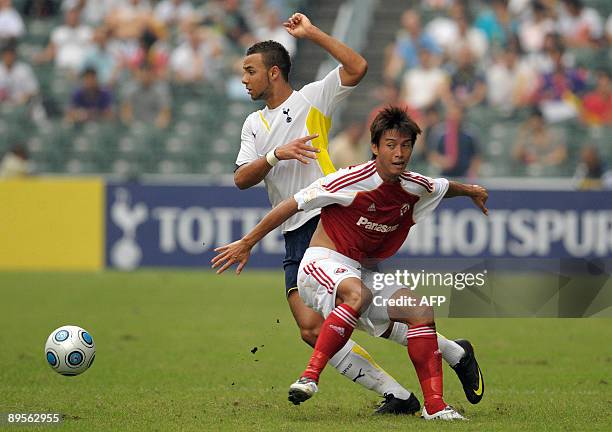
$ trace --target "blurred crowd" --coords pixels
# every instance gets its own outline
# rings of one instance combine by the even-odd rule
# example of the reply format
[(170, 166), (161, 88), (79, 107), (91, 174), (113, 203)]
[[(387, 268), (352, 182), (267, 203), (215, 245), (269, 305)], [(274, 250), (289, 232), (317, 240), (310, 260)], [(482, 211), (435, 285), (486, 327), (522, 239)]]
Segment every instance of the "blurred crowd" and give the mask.
[[(609, 129), (612, 125), (612, 14), (606, 17), (580, 0), (502, 0), (480, 1), (452, 0), (421, 0), (403, 12), (399, 20), (400, 25), (393, 42), (386, 49), (383, 68), (384, 86), (377, 89), (377, 97), (382, 103), (403, 103), (424, 130), (414, 158), (425, 160), (443, 175), (454, 177), (476, 177), (480, 172), (482, 147), (487, 145), (478, 123), (471, 124), (471, 119), (521, 122), (506, 164), (515, 163), (527, 167), (527, 173), (539, 173), (542, 167), (555, 167), (568, 163), (568, 153), (564, 125), (571, 124), (589, 130)], [(599, 160), (599, 169), (587, 171), (589, 176), (606, 169), (600, 153), (612, 154), (612, 142), (604, 143), (603, 149), (590, 144), (585, 133), (584, 148), (577, 155), (580, 159), (577, 175), (585, 172), (584, 167), (592, 159)], [(344, 142), (356, 126), (352, 125), (340, 137)], [(336, 162), (341, 165), (347, 157), (335, 153)], [(364, 157), (355, 151), (355, 160)]]
[[(585, 6), (582, 0), (492, 0), (474, 12), (469, 7), (474, 1), (425, 1), (441, 7), (448, 13), (423, 24), (418, 9), (406, 9), (401, 18), (401, 26), (394, 43), (388, 50), (384, 73), (387, 80), (401, 85), (403, 99), (414, 109), (425, 109), (439, 101), (443, 102), (452, 97), (466, 109), (482, 104), (507, 113), (526, 107), (539, 107), (548, 123), (578, 117), (588, 125), (612, 125), (612, 108), (610, 100), (610, 64), (607, 49), (612, 41), (612, 14), (605, 20), (596, 9)], [(595, 64), (581, 65), (576, 63), (576, 52), (581, 50), (605, 56), (598, 69)]]
[[(413, 158), (434, 167), (440, 174), (452, 177), (474, 177), (482, 175), (483, 143), (482, 122), (519, 122), (507, 162), (526, 167), (526, 174), (537, 175), (543, 168), (573, 164), (579, 184), (592, 185), (591, 176), (606, 177), (606, 158), (612, 154), (612, 142), (592, 143), (585, 135), (584, 144), (574, 155), (569, 147), (565, 125), (578, 125), (588, 131), (609, 130), (612, 126), (612, 16), (583, 0), (415, 0), (401, 15), (395, 39), (386, 49), (382, 67), (384, 82), (374, 96), (380, 103), (370, 116), (387, 103), (403, 104), (424, 130)], [(173, 90), (179, 87), (221, 89), (230, 100), (246, 100), (247, 96), (240, 82), (241, 59), (246, 48), (258, 40), (274, 39), (286, 46), (292, 56), (296, 53), (295, 40), (282, 28), (282, 20), (294, 9), (296, 0), (0, 0), (0, 108), (24, 107), (35, 125), (51, 120), (77, 126), (92, 122), (113, 122), (127, 126), (139, 123), (165, 131), (173, 121)], [(368, 146), (363, 144), (368, 124), (354, 123), (336, 136), (331, 147), (335, 165), (345, 166), (368, 158)], [(43, 42), (31, 43), (31, 27), (40, 22), (53, 23)], [(40, 84), (47, 73), (55, 77), (51, 89)], [(13, 154), (17, 159), (27, 157), (27, 149), (21, 145)], [(62, 80), (69, 85), (64, 95), (53, 87)]]
[[(187, 0), (0, 0), (0, 43), (2, 47), (2, 60), (0, 64), (0, 103), (18, 105), (39, 102), (39, 116), (48, 105), (47, 95), (41, 94), (33, 66), (53, 64), (53, 74), (66, 77), (73, 85), (68, 101), (54, 101), (60, 105), (65, 121), (72, 123), (118, 119), (127, 124), (138, 120), (163, 129), (169, 125), (171, 112), (170, 84), (202, 84), (232, 87), (241, 69), (239, 61), (247, 47), (258, 40), (275, 39), (284, 44), (291, 53), (295, 53), (295, 41), (284, 30), (280, 17), (288, 14), (284, 0), (213, 0), (194, 2)], [(23, 20), (54, 20), (59, 22), (50, 32), (46, 46), (28, 57), (19, 53), (21, 39), (27, 39), (27, 28)]]

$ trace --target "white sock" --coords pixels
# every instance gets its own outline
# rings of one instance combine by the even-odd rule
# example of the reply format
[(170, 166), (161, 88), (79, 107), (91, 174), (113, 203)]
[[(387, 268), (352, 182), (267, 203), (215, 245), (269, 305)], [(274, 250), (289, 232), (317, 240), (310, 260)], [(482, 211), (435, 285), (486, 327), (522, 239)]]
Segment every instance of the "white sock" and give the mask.
[[(455, 366), (465, 354), (465, 350), (455, 342), (446, 338), (438, 332), (437, 334), (437, 338), (439, 349), (444, 360), (451, 366)], [(408, 328), (407, 324), (395, 322), (390, 335), (389, 339), (394, 341), (400, 345), (407, 346), (407, 334)]]
[(342, 349), (335, 354), (328, 362), (341, 373), (340, 374), (370, 390), (376, 391), (379, 395), (391, 394), (400, 399), (409, 399), (411, 392), (404, 388), (375, 362), (368, 352), (352, 340), (349, 340)]

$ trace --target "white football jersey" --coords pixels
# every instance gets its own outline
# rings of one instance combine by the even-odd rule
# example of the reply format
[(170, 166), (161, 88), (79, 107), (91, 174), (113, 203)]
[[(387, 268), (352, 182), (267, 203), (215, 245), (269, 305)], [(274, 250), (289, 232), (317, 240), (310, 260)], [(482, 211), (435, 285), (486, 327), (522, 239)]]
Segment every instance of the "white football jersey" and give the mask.
[[(328, 146), (328, 134), (331, 128), (332, 120), (331, 116), (338, 103), (347, 97), (353, 88), (341, 84), (338, 66), (321, 80), (308, 84), (298, 91), (294, 91), (286, 101), (275, 109), (264, 108), (249, 115), (243, 125), (241, 137), (241, 146), (235, 165), (240, 166), (265, 156), (268, 152), (297, 138), (319, 133), (319, 137), (312, 140), (312, 145), (320, 150), (316, 160), (312, 160), (306, 165), (296, 160), (281, 160), (267, 175), (264, 179), (270, 202), (273, 207), (309, 185), (319, 178), (335, 171), (327, 150)], [(313, 209), (305, 212), (300, 212), (286, 221), (281, 227), (284, 232), (295, 230), (316, 215), (320, 213), (320, 209)]]

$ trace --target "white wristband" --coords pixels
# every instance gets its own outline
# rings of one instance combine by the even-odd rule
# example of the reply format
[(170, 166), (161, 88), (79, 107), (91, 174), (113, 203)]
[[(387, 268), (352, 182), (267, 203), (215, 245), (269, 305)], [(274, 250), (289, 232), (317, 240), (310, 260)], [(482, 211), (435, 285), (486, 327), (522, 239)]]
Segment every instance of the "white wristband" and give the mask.
[(274, 155), (275, 150), (272, 150), (266, 154), (266, 159), (269, 164), (273, 167), (279, 162), (279, 159)]

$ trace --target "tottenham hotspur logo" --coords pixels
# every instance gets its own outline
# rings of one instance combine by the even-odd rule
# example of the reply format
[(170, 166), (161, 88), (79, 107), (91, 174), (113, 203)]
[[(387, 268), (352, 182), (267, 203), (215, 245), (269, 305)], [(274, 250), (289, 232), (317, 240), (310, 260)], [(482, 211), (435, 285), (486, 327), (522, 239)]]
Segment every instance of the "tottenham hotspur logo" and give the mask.
[(287, 109), (283, 109), (283, 114), (286, 115), (286, 122), (289, 123), (293, 120), (292, 119), (289, 115), (289, 113), (290, 109), (288, 107)]
[(111, 262), (114, 266), (123, 270), (132, 270), (138, 266), (142, 258), (142, 251), (140, 246), (137, 241), (136, 234), (137, 227), (143, 223), (148, 219), (148, 208), (146, 204), (141, 202), (132, 204), (131, 194), (126, 188), (117, 188), (115, 191), (115, 201), (111, 204), (110, 213), (111, 219), (115, 226), (122, 231), (122, 236), (113, 245), (110, 250), (110, 258)]

